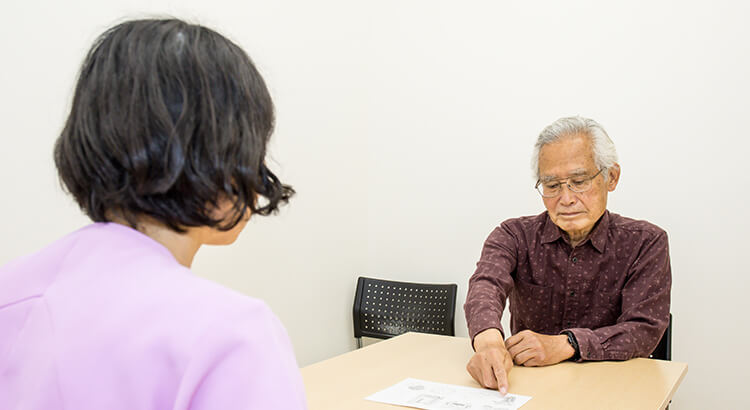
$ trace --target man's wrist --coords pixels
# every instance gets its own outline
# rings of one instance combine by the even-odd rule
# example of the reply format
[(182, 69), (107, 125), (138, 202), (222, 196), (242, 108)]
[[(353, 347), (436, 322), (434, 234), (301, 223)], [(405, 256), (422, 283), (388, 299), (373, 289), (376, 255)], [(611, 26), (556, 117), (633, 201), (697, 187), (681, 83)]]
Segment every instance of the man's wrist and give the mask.
[(504, 343), (502, 334), (499, 329), (495, 328), (489, 328), (475, 335), (473, 342), (473, 346), (475, 351), (479, 351), (484, 349), (488, 347), (504, 347)]
[(577, 339), (575, 335), (572, 331), (567, 330), (560, 333), (566, 335), (567, 339), (567, 343), (572, 347), (574, 351), (573, 356), (568, 359), (574, 361), (580, 360), (581, 356), (580, 351), (580, 347), (578, 343)]

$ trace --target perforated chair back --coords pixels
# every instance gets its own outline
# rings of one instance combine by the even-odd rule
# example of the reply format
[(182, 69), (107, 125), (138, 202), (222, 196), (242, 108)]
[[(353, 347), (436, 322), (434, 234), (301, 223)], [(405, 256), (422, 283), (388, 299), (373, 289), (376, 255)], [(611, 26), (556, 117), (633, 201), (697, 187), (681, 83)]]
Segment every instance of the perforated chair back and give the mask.
[(648, 357), (650, 358), (664, 360), (671, 360), (672, 328), (672, 315), (670, 312), (669, 319), (669, 323), (667, 328), (659, 343), (652, 354)]
[(359, 277), (356, 291), (353, 311), (354, 333), (360, 348), (362, 336), (385, 339), (411, 331), (453, 336), (457, 288), (457, 284), (428, 284), (401, 282)]

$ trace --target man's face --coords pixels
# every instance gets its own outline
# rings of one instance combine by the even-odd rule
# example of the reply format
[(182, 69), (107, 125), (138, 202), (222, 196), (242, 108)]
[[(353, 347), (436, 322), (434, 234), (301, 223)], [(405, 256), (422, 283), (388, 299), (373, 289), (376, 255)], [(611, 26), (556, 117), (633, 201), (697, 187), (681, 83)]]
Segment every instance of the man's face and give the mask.
[[(596, 176), (592, 181), (591, 187), (587, 192), (580, 193), (572, 192), (564, 182), (562, 185), (562, 190), (559, 196), (548, 198), (543, 197), (544, 204), (552, 221), (569, 235), (571, 241), (574, 245), (583, 240), (606, 210), (608, 192), (615, 189), (619, 176), (619, 165), (615, 164), (608, 172), (609, 178), (605, 183), (603, 173)], [(589, 177), (595, 175), (599, 170), (595, 164), (590, 138), (583, 135), (573, 135), (542, 147), (539, 156), (539, 175), (542, 182), (553, 180), (562, 180), (573, 177)]]

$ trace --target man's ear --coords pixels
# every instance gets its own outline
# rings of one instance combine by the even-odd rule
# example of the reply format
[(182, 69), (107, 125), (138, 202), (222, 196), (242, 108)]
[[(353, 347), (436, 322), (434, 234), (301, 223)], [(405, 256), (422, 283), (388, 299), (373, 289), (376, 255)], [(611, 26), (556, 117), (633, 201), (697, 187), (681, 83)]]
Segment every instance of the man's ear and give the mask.
[(621, 173), (621, 169), (618, 163), (614, 163), (608, 170), (608, 178), (606, 182), (608, 192), (614, 191), (617, 185)]

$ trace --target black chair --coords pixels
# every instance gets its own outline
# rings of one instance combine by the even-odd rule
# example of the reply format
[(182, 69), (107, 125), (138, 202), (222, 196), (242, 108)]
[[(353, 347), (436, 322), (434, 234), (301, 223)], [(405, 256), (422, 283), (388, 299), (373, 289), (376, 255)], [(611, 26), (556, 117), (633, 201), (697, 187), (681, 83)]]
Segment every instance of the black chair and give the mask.
[(385, 339), (411, 331), (425, 333), (455, 336), (454, 325), (457, 284), (428, 284), (401, 282), (359, 277), (357, 285), (353, 310), (354, 334), (357, 339), (358, 348), (362, 347), (362, 336)]
[(648, 357), (654, 359), (666, 360), (671, 361), (671, 355), (672, 333), (672, 315), (670, 312), (668, 326), (663, 335), (659, 343), (652, 354)]

